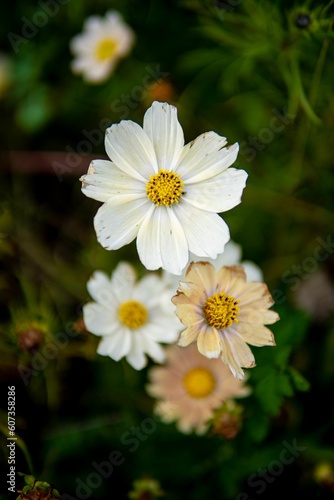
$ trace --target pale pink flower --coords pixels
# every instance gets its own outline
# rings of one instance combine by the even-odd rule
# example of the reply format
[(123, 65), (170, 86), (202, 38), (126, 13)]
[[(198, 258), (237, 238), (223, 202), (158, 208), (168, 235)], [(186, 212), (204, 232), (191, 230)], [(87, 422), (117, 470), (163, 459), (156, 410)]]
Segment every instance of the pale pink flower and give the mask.
[(239, 397), (247, 396), (250, 392), (250, 388), (246, 387), (243, 382), (234, 378), (229, 368), (218, 360), (211, 360), (200, 354), (194, 344), (184, 349), (175, 345), (166, 348), (166, 356), (167, 360), (165, 366), (153, 367), (149, 372), (150, 384), (146, 387), (149, 394), (158, 399), (155, 411), (165, 422), (177, 421), (176, 425), (181, 432), (188, 433), (194, 430), (199, 434), (204, 433), (209, 425), (209, 421), (213, 416), (213, 410), (221, 406), (223, 402)]

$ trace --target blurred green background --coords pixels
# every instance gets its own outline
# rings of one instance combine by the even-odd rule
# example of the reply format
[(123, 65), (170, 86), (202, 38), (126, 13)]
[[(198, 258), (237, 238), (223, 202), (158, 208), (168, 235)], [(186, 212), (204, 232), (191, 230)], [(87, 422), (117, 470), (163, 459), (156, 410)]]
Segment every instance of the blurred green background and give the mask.
[[(159, 481), (166, 499), (213, 500), (227, 499), (280, 498), (284, 495), (329, 499), (334, 493), (333, 413), (334, 306), (334, 196), (333, 133), (334, 113), (333, 2), (249, 0), (121, 1), (63, 1), (44, 26), (26, 31), (46, 2), (19, 1), (2, 6), (1, 27), (0, 87), (1, 181), (0, 242), (1, 274), (0, 372), (2, 397), (1, 426), (2, 499), (17, 497), (7, 490), (7, 386), (16, 386), (17, 470), (50, 483), (69, 498), (126, 499), (135, 481), (147, 477)], [(110, 273), (121, 259), (132, 261), (141, 275), (146, 271), (139, 266), (134, 243), (116, 252), (106, 252), (96, 241), (92, 220), (100, 204), (82, 195), (78, 177), (86, 172), (91, 159), (104, 157), (103, 132), (108, 125), (126, 118), (142, 124), (143, 115), (154, 99), (176, 104), (187, 142), (210, 129), (241, 145), (236, 165), (250, 174), (241, 205), (223, 215), (230, 228), (232, 239), (243, 246), (243, 258), (259, 264), (282, 319), (273, 327), (277, 348), (252, 348), (258, 365), (248, 375), (253, 394), (243, 401), (244, 417), (241, 431), (232, 441), (214, 434), (182, 436), (172, 424), (164, 425), (152, 416), (153, 401), (146, 393), (147, 369), (137, 373), (124, 360), (118, 363), (96, 354), (97, 338), (85, 331), (81, 316), (81, 306), (89, 300), (86, 284), (92, 272), (99, 268)], [(85, 19), (96, 14), (103, 16), (109, 10), (118, 10), (136, 35), (135, 46), (106, 82), (90, 86), (71, 72), (70, 40), (81, 31)], [(92, 464), (106, 461), (113, 450), (118, 450), (125, 459), (109, 476), (89, 487), (86, 480), (95, 470)], [(292, 463), (274, 471), (286, 443), (301, 447)], [(142, 428), (136, 444), (127, 442), (131, 426)], [(139, 494), (133, 498), (157, 498), (153, 495)], [(17, 477), (17, 488), (22, 487), (24, 479)]]

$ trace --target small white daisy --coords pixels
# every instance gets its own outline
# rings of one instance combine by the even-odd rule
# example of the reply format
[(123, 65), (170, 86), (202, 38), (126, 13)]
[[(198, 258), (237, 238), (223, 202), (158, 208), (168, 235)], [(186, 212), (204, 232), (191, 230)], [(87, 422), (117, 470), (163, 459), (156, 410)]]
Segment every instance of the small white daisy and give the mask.
[(125, 356), (128, 363), (138, 370), (142, 369), (147, 363), (146, 353), (158, 363), (163, 362), (165, 357), (164, 352), (159, 343), (172, 343), (176, 341), (180, 332), (180, 324), (174, 314), (172, 304), (167, 302), (171, 292), (166, 293), (166, 286), (160, 277), (152, 273), (143, 277), (140, 281), (136, 282), (136, 275), (132, 266), (124, 262), (117, 266), (110, 279), (104, 272), (96, 271), (86, 285), (94, 301), (83, 306), (83, 315), (85, 326), (89, 332), (102, 337), (97, 350), (98, 354), (108, 356), (117, 361)]
[(94, 223), (98, 240), (107, 250), (116, 250), (137, 238), (137, 248), (140, 260), (148, 270), (162, 269), (180, 276), (188, 261), (189, 251), (200, 257), (216, 258), (230, 238), (228, 226), (217, 213), (229, 210), (240, 203), (247, 176), (245, 171), (229, 167), (235, 160), (239, 149), (238, 143), (226, 148), (226, 139), (213, 132), (206, 132), (185, 146), (183, 132), (177, 118), (177, 108), (166, 103), (154, 102), (145, 114), (143, 128), (131, 121), (123, 121), (107, 129), (105, 145), (108, 155), (112, 161), (96, 160), (91, 163), (87, 175), (82, 177), (82, 191), (88, 196), (104, 203), (95, 216)]
[(109, 11), (104, 18), (97, 16), (89, 17), (85, 22), (83, 32), (72, 39), (70, 45), (71, 50), (75, 57), (71, 65), (73, 72), (79, 74), (83, 74), (84, 79), (88, 82), (93, 83), (98, 83), (107, 79), (114, 70), (118, 61), (129, 53), (134, 43), (134, 34), (130, 27), (124, 23), (119, 13), (114, 11)]

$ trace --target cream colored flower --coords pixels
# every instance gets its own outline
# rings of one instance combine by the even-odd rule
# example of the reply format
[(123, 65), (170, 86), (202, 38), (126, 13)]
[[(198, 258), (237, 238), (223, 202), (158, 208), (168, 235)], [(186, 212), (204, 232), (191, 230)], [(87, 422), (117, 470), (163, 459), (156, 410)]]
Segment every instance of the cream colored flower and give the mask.
[(97, 160), (92, 162), (86, 175), (82, 177), (82, 190), (85, 195), (104, 203), (95, 216), (94, 223), (98, 240), (107, 250), (115, 250), (131, 242), (136, 238), (139, 257), (146, 268), (152, 270), (162, 268), (174, 274), (181, 274), (188, 261), (190, 251), (201, 257), (216, 258), (230, 238), (228, 226), (217, 213), (229, 210), (240, 203), (247, 176), (247, 172), (230, 167), (237, 157), (238, 144), (226, 148), (226, 139), (213, 132), (203, 134), (185, 146), (182, 128), (178, 121), (176, 107), (155, 101), (145, 114), (143, 128), (131, 121), (123, 121), (108, 128), (106, 135), (106, 149), (111, 161)]
[(97, 352), (101, 355), (109, 356), (117, 362), (125, 356), (128, 363), (138, 370), (142, 369), (147, 363), (146, 353), (157, 362), (162, 363), (165, 358), (164, 352), (159, 343), (171, 343), (177, 340), (180, 330), (180, 325), (174, 313), (172, 303), (169, 310), (166, 301), (168, 295), (165, 290), (165, 285), (159, 276), (152, 273), (143, 277), (140, 281), (136, 282), (136, 275), (134, 269), (128, 263), (120, 263), (111, 276), (111, 281), (104, 272), (96, 271), (88, 282), (87, 288), (94, 301), (85, 305), (83, 309), (84, 322), (88, 331), (102, 338), (99, 344)]
[(83, 74), (84, 79), (90, 83), (98, 83), (107, 79), (114, 70), (118, 61), (129, 53), (134, 43), (134, 34), (130, 27), (124, 23), (119, 13), (115, 11), (110, 11), (104, 17), (94, 16), (88, 18), (85, 23), (83, 32), (73, 38), (70, 44), (71, 51), (75, 56), (71, 66), (74, 73)]
[(184, 348), (173, 346), (166, 348), (167, 361), (164, 367), (153, 367), (149, 372), (150, 384), (146, 387), (149, 394), (158, 399), (155, 410), (158, 415), (166, 422), (177, 421), (177, 426), (180, 431), (188, 433), (194, 430), (198, 433), (204, 433), (208, 427), (208, 422), (213, 416), (213, 410), (219, 407), (224, 402), (233, 398), (249, 395), (250, 389), (244, 385), (242, 381), (235, 379), (228, 368), (219, 360), (211, 360), (200, 354), (194, 344)]
[(187, 327), (181, 334), (178, 344), (182, 346), (186, 346), (196, 341), (199, 352), (209, 358), (217, 358), (221, 356), (222, 361), (229, 366), (234, 376), (241, 379), (245, 376), (241, 367), (250, 368), (255, 366), (255, 359), (247, 343), (256, 346), (275, 345), (274, 337), (271, 331), (263, 325), (275, 323), (279, 318), (277, 313), (268, 309), (274, 302), (265, 284), (261, 282), (247, 282), (245, 272), (241, 266), (223, 266), (217, 273), (213, 265), (207, 262), (191, 263), (186, 272), (186, 281), (181, 281), (176, 295), (171, 300), (176, 306), (176, 313), (180, 320)]

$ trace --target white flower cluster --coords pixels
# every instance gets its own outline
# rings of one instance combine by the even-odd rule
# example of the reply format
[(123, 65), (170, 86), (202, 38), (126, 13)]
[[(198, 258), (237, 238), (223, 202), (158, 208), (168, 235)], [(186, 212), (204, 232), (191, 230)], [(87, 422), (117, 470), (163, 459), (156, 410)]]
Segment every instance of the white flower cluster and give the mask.
[[(95, 216), (94, 223), (98, 241), (108, 250), (116, 250), (135, 240), (140, 261), (150, 271), (163, 269), (162, 275), (150, 272), (137, 282), (133, 266), (121, 261), (109, 279), (103, 272), (95, 272), (88, 283), (88, 290), (94, 301), (83, 306), (84, 321), (88, 330), (101, 338), (97, 352), (118, 361), (124, 357), (137, 371), (147, 365), (147, 356), (159, 364), (167, 360), (166, 367), (150, 369), (151, 383), (146, 390), (158, 399), (156, 411), (165, 421), (177, 420), (181, 432), (206, 432), (208, 418), (225, 400), (246, 395), (249, 391), (243, 384), (244, 374), (242, 367), (250, 368), (256, 365), (249, 345), (275, 345), (273, 334), (265, 325), (279, 320), (277, 313), (268, 309), (273, 303), (270, 293), (262, 280), (262, 274), (255, 264), (248, 262), (241, 263), (241, 247), (230, 240), (229, 228), (219, 214), (240, 204), (247, 177), (246, 171), (231, 167), (237, 157), (238, 143), (228, 147), (226, 139), (213, 132), (204, 133), (189, 144), (185, 144), (182, 128), (177, 117), (177, 108), (166, 103), (154, 102), (144, 116), (143, 128), (131, 121), (121, 121), (106, 130), (105, 147), (110, 160), (94, 160), (81, 180), (83, 194), (103, 203)], [(159, 343), (175, 344), (164, 350)]]

